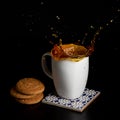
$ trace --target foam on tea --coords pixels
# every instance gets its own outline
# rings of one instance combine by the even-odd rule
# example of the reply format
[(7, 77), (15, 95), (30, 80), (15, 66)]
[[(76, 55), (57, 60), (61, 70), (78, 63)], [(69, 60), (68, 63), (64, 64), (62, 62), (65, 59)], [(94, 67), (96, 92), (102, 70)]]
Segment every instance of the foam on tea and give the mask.
[(76, 62), (89, 55), (90, 55), (91, 51), (92, 50), (93, 51), (91, 48), (92, 47), (87, 48), (81, 45), (71, 44), (64, 44), (58, 45), (56, 43), (51, 51), (51, 54), (54, 59), (57, 60), (65, 60), (66, 59), (71, 60)]

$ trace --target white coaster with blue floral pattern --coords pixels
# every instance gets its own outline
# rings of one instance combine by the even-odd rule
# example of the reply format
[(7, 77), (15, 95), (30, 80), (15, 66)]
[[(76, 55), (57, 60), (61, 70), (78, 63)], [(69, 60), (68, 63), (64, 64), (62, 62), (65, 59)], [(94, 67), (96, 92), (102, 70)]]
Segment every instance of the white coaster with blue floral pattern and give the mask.
[(43, 103), (56, 106), (64, 108), (69, 109), (76, 111), (81, 112), (92, 102), (100, 95), (100, 91), (98, 91), (91, 89), (86, 88), (83, 93), (79, 98), (73, 99), (66, 99), (56, 95), (56, 94), (51, 93), (44, 97), (42, 101), (42, 103)]

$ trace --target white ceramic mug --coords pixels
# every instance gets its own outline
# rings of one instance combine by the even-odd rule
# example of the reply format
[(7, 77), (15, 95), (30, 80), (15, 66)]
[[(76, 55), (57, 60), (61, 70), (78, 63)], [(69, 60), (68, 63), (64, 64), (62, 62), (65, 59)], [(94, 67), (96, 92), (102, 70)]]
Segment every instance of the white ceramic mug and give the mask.
[[(74, 99), (80, 97), (84, 91), (88, 79), (89, 67), (89, 56), (82, 58), (80, 61), (76, 62), (69, 60), (61, 60), (57, 61), (52, 58), (50, 53), (48, 51), (46, 54), (45, 52), (42, 56), (41, 63), (42, 61), (42, 68), (45, 74), (52, 79), (53, 79), (54, 84), (57, 94), (62, 97), (68, 99)], [(52, 70), (49, 69), (46, 63), (47, 62), (46, 57), (49, 56), (51, 57), (51, 64)], [(50, 72), (51, 71), (53, 72)]]

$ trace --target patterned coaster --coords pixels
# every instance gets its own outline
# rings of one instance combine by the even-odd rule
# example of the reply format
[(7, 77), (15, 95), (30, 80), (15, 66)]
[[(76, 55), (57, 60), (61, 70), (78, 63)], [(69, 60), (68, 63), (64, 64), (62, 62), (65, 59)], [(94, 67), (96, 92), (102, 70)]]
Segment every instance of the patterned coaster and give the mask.
[(68, 99), (62, 98), (52, 93), (51, 93), (44, 97), (44, 99), (42, 100), (42, 104), (43, 103), (56, 106), (72, 110), (76, 111), (81, 112), (92, 102), (100, 95), (100, 91), (98, 91), (91, 89), (86, 88), (83, 93), (79, 98), (73, 99)]

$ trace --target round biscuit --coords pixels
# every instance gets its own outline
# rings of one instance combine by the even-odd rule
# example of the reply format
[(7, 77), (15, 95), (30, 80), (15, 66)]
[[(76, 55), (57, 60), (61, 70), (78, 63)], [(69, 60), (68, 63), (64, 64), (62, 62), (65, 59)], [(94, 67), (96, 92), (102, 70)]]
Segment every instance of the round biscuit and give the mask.
[(43, 83), (39, 80), (35, 78), (22, 78), (24, 79), (20, 79), (16, 84), (16, 90), (21, 93), (30, 95), (31, 94), (37, 94), (42, 93), (45, 89), (45, 87)]
[(29, 104), (27, 105), (34, 104), (38, 103), (43, 99), (44, 95), (43, 93), (36, 95), (32, 98), (24, 99), (16, 99), (17, 102), (24, 104)]
[(14, 88), (16, 87), (14, 87), (10, 89), (10, 94), (12, 97), (22, 99), (32, 98), (36, 95), (28, 95), (20, 93)]

